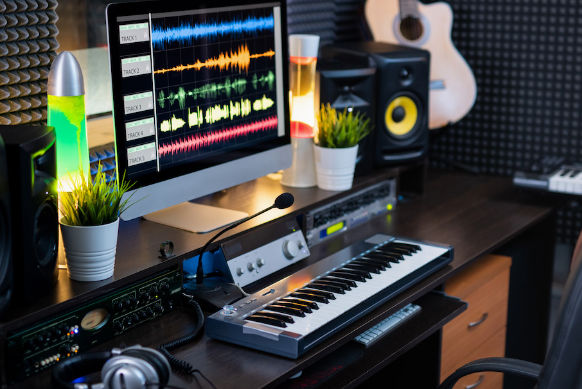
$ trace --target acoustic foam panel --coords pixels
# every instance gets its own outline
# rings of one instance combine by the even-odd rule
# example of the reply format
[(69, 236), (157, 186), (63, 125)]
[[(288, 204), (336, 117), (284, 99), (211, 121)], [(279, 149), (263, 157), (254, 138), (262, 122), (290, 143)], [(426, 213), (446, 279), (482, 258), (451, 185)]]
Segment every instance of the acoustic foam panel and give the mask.
[(46, 94), (48, 77), (50, 66), (56, 55), (56, 51), (59, 46), (56, 38), (58, 31), (55, 24), (58, 19), (55, 11), (57, 4), (57, 0), (5, 0), (0, 3), (0, 125), (29, 124), (46, 124), (47, 114), (47, 98)]

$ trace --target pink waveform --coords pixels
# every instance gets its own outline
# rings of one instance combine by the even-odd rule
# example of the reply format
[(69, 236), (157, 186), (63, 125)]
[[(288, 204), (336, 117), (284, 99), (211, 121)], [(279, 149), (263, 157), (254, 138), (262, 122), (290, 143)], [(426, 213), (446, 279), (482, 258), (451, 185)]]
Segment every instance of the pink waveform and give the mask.
[(273, 129), (277, 127), (277, 117), (270, 117), (263, 120), (239, 126), (229, 128), (201, 135), (196, 134), (172, 142), (168, 144), (161, 144), (159, 147), (159, 155), (164, 156), (169, 154), (173, 155), (186, 152), (194, 151), (211, 145), (217, 143), (230, 140), (236, 137), (243, 136), (249, 134)]

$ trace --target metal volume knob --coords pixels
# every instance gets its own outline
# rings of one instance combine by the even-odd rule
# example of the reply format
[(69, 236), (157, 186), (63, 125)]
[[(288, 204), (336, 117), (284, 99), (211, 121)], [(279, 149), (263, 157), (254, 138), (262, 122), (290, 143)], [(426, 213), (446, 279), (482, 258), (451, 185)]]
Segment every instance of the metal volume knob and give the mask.
[(294, 258), (299, 254), (300, 250), (298, 246), (296, 241), (285, 241), (283, 244), (283, 252), (285, 256), (289, 259), (293, 259)]

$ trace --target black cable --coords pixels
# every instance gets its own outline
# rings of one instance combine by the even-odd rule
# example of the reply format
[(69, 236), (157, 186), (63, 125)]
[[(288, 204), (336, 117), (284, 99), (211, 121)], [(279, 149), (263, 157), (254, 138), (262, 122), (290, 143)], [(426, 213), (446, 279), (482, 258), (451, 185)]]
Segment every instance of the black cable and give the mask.
[(200, 307), (193, 299), (189, 299), (188, 304), (194, 311), (196, 315), (196, 327), (190, 334), (161, 345), (157, 347), (157, 350), (165, 356), (171, 366), (185, 373), (192, 374), (196, 371), (190, 363), (179, 359), (172, 355), (168, 350), (174, 349), (192, 341), (197, 337), (204, 325), (204, 316)]

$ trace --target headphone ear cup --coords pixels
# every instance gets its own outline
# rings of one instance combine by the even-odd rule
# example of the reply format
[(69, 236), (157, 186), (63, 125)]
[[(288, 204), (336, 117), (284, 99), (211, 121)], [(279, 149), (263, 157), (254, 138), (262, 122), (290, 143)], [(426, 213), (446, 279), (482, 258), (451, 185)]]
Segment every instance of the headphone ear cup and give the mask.
[(95, 352), (73, 356), (62, 361), (53, 368), (52, 375), (52, 383), (55, 388), (64, 389), (74, 389), (75, 385), (71, 382), (78, 378), (100, 371), (104, 364), (113, 354), (109, 351), (105, 351), (103, 352)]
[[(146, 384), (159, 384), (147, 386), (150, 388), (162, 388), (168, 383), (170, 375), (171, 368), (168, 362), (164, 356), (156, 350), (139, 346), (135, 346), (124, 350), (119, 355), (110, 359), (103, 368), (102, 373), (103, 382), (106, 388), (113, 388), (121, 387), (134, 388), (142, 388), (141, 380), (145, 378)], [(117, 384), (117, 380), (123, 380), (123, 385)], [(124, 372), (127, 375), (123, 376)]]

